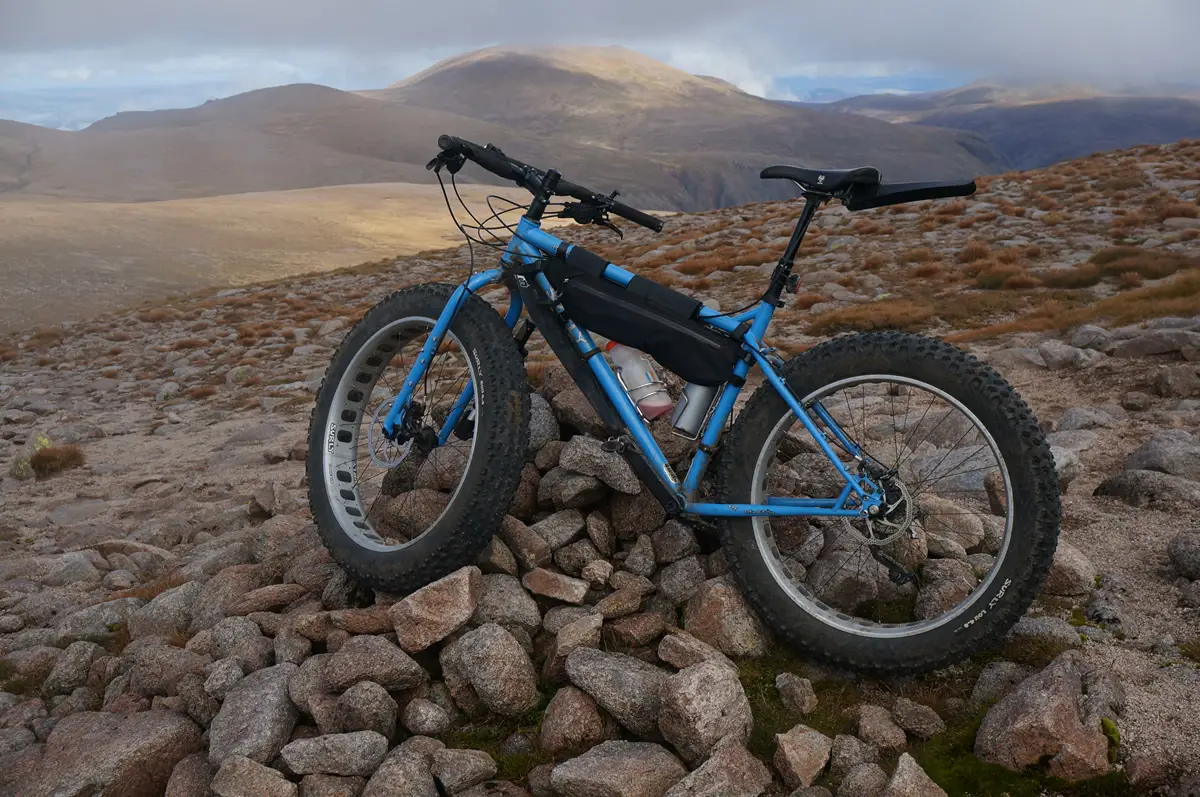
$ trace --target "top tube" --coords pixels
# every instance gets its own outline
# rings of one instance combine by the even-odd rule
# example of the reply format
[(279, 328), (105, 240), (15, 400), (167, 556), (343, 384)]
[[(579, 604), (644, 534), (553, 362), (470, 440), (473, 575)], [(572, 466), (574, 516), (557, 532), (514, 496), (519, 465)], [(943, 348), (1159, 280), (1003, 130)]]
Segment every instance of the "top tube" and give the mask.
[[(514, 241), (518, 238), (544, 255), (555, 256), (564, 242), (555, 236), (545, 231), (526, 217), (522, 217), (518, 225)], [(724, 315), (705, 306), (700, 307), (698, 318), (708, 324), (727, 333), (732, 333), (744, 322), (755, 322), (761, 318), (761, 303), (756, 303), (753, 307), (735, 315)], [(617, 265), (609, 264), (604, 271), (605, 278), (619, 285), (627, 286), (635, 274)], [(526, 258), (527, 262), (535, 257), (533, 253), (522, 251), (516, 253)], [(574, 244), (567, 244), (566, 253), (574, 248)]]

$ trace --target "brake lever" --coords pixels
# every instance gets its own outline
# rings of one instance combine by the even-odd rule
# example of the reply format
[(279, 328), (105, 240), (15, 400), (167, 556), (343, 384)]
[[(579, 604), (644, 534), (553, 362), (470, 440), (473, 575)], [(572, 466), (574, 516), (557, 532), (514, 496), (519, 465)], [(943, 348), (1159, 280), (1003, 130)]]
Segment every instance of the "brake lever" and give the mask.
[(445, 166), (451, 175), (457, 174), (465, 164), (466, 156), (462, 153), (447, 154), (446, 152), (441, 152), (430, 161), (426, 165), (427, 170), (432, 170), (439, 174), (442, 168)]
[(617, 233), (619, 237), (623, 238), (623, 232), (610, 221), (607, 215), (607, 210), (605, 206), (580, 201), (576, 203), (568, 203), (557, 213), (557, 217), (571, 219), (581, 224), (592, 224), (609, 229)]

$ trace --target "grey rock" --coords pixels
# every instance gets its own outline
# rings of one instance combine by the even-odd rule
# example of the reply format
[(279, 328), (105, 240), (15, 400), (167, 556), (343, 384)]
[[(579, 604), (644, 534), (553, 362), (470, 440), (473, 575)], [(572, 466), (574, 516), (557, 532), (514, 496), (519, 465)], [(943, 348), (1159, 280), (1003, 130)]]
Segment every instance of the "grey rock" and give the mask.
[(648, 534), (663, 525), (666, 519), (666, 512), (659, 503), (648, 490), (644, 489), (635, 496), (618, 493), (613, 496), (611, 508), (611, 528), (618, 539), (634, 539), (640, 534)]
[(482, 577), (480, 595), (471, 622), (477, 624), (494, 623), (508, 627), (520, 627), (532, 633), (540, 627), (542, 620), (541, 613), (535, 601), (522, 587), (517, 578), (501, 574), (489, 574)]
[(700, 547), (694, 532), (691, 528), (675, 520), (670, 520), (651, 535), (654, 554), (659, 565), (673, 563), (694, 555), (700, 553)]
[(433, 753), (445, 747), (441, 742), (416, 735), (390, 751), (366, 785), (361, 797), (393, 797), (400, 794), (406, 797), (439, 797), (439, 791), (431, 771)]
[(675, 756), (659, 745), (642, 742), (608, 741), (594, 747), (586, 753), (555, 766), (550, 775), (551, 786), (561, 795), (576, 797), (660, 797), (686, 776), (687, 771)]
[(834, 780), (839, 780), (857, 766), (867, 763), (879, 763), (879, 752), (875, 747), (864, 742), (854, 736), (839, 734), (833, 740), (830, 753), (829, 771)]
[(673, 631), (665, 636), (658, 646), (657, 653), (661, 660), (677, 668), (682, 669), (704, 661), (714, 661), (730, 668), (737, 669), (732, 661), (717, 649), (683, 631)]
[(599, 553), (605, 557), (611, 556), (615, 549), (615, 536), (612, 530), (611, 525), (605, 516), (598, 512), (590, 512), (586, 519), (586, 533)]
[(582, 603), (587, 594), (588, 585), (586, 581), (542, 568), (538, 568), (527, 573), (522, 580), (524, 587), (534, 594), (577, 605)]
[(207, 677), (203, 686), (205, 693), (218, 700), (223, 700), (233, 688), (244, 676), (244, 671), (241, 665), (236, 659), (226, 658), (213, 663), (207, 672)]
[(558, 441), (560, 437), (560, 431), (558, 422), (548, 402), (540, 394), (530, 393), (530, 407), (531, 411), (530, 420), (529, 446), (528, 450), (530, 454), (540, 452), (545, 446), (553, 441)]
[(108, 712), (85, 711), (64, 717), (54, 725), (46, 741), (40, 767), (33, 780), (11, 793), (39, 797), (49, 797), (59, 795), (120, 795), (124, 797), (153, 797), (164, 792), (176, 764), (201, 749), (201, 729), (188, 718), (170, 711), (150, 710), (126, 715)]
[(1083, 472), (1082, 461), (1077, 453), (1068, 449), (1057, 447), (1051, 447), (1051, 454), (1054, 460), (1060, 491), (1065, 493), (1071, 483), (1075, 481)]
[(1037, 350), (1050, 370), (1082, 370), (1094, 366), (1105, 359), (1105, 355), (1099, 351), (1074, 347), (1055, 340), (1048, 340), (1039, 345)]
[(297, 719), (296, 709), (288, 695), (288, 682), (298, 669), (295, 665), (281, 664), (252, 673), (241, 680), (227, 696), (209, 729), (209, 760), (216, 767), (232, 756), (242, 755), (261, 763), (271, 761), (287, 742)]
[(221, 766), (212, 781), (211, 791), (219, 797), (296, 797), (298, 790), (296, 784), (290, 782), (278, 771), (242, 756), (231, 756)]
[(719, 741), (728, 737), (745, 744), (753, 727), (753, 720), (749, 703), (735, 671), (716, 662), (706, 661), (691, 666), (667, 678), (660, 690), (659, 728), (663, 736), (678, 752), (685, 761), (693, 765), (703, 762)]
[(641, 483), (627, 462), (619, 453), (603, 451), (601, 441), (584, 435), (576, 435), (567, 442), (560, 455), (559, 466), (565, 469), (597, 478), (615, 490), (635, 496), (641, 489)]
[(641, 736), (651, 736), (657, 732), (660, 707), (660, 691), (670, 674), (652, 665), (624, 654), (602, 652), (591, 648), (578, 648), (567, 657), (566, 672), (571, 682), (591, 696), (601, 706), (632, 732)]
[(656, 569), (656, 564), (654, 548), (650, 537), (646, 535), (640, 535), (630, 551), (624, 563), (624, 569), (630, 572), (647, 578), (653, 575)]
[(312, 654), (312, 641), (290, 628), (285, 627), (276, 634), (273, 640), (275, 663), (291, 663), (299, 665)]
[(402, 650), (382, 637), (369, 635), (353, 636), (325, 661), (323, 667), (324, 682), (331, 691), (340, 692), (360, 681), (373, 681), (388, 690), (400, 690), (414, 687), (429, 680), (427, 673)]
[(58, 639), (64, 642), (84, 640), (103, 644), (112, 638), (116, 631), (127, 626), (128, 618), (146, 602), (138, 598), (122, 598), (93, 605), (79, 610), (65, 618), (57, 627)]
[(818, 700), (810, 680), (788, 672), (778, 673), (775, 682), (775, 686), (785, 707), (800, 714), (809, 714), (818, 707)]
[(947, 797), (946, 792), (934, 783), (915, 760), (907, 753), (903, 753), (900, 757), (895, 770), (881, 797)]
[(594, 588), (602, 588), (607, 584), (613, 573), (614, 567), (609, 561), (602, 559), (597, 559), (585, 564), (579, 574), (582, 579), (586, 581)]
[(555, 638), (553, 647), (546, 659), (543, 668), (543, 678), (553, 683), (566, 679), (566, 661), (573, 651), (580, 648), (599, 648), (603, 618), (596, 614), (588, 614), (561, 628)]
[(667, 791), (664, 797), (760, 797), (772, 783), (772, 776), (767, 767), (740, 744), (733, 740), (722, 740), (705, 762)]
[(1112, 339), (1111, 333), (1102, 327), (1091, 325), (1083, 325), (1074, 332), (1069, 342), (1071, 346), (1084, 349), (1090, 349), (1100, 351), (1104, 351), (1108, 349)]
[(458, 642), (458, 654), (467, 678), (481, 701), (490, 711), (507, 716), (516, 716), (532, 709), (538, 701), (537, 676), (528, 654), (509, 631), (490, 622), (466, 634)]
[(390, 740), (394, 736), (396, 728), (398, 705), (388, 692), (381, 685), (368, 681), (364, 681), (356, 684), (345, 691), (337, 700), (336, 709), (340, 720), (339, 725), (342, 732), (373, 731)]
[(576, 577), (582, 576), (582, 571), (589, 563), (600, 560), (601, 556), (589, 539), (582, 539), (560, 548), (554, 553), (554, 560), (560, 569), (569, 574)]
[(681, 605), (690, 600), (706, 579), (706, 575), (698, 557), (694, 556), (688, 556), (665, 566), (658, 574), (658, 589), (660, 593), (676, 606)]
[(553, 552), (547, 542), (522, 521), (510, 515), (506, 515), (497, 533), (510, 550), (522, 569), (531, 570), (548, 564), (551, 560)]
[(1043, 593), (1058, 596), (1078, 596), (1090, 594), (1093, 590), (1097, 572), (1095, 565), (1079, 550), (1060, 538), (1054, 554), (1052, 564), (1043, 586)]
[(609, 488), (599, 478), (573, 472), (561, 467), (556, 467), (542, 477), (538, 485), (537, 502), (540, 507), (567, 510), (584, 508), (600, 502), (609, 493)]
[(452, 722), (452, 716), (442, 706), (422, 698), (409, 701), (404, 710), (402, 720), (404, 727), (414, 734), (429, 736), (439, 736), (449, 730)]
[(1169, 559), (1177, 572), (1182, 576), (1190, 580), (1200, 579), (1200, 531), (1192, 529), (1180, 532), (1169, 543), (1167, 551)]
[(1115, 423), (1115, 419), (1107, 413), (1099, 409), (1080, 407), (1073, 407), (1064, 412), (1057, 425), (1057, 431), (1069, 431), (1112, 427)]
[(1105, 480), (1095, 488), (1093, 495), (1117, 497), (1133, 507), (1156, 509), (1167, 511), (1200, 507), (1200, 483), (1187, 479), (1152, 470), (1135, 470), (1122, 470)]
[(365, 778), (318, 774), (313, 774), (304, 776), (300, 785), (300, 797), (359, 797), (365, 786), (366, 782)]
[(1072, 781), (1103, 775), (1110, 768), (1107, 756), (1108, 743), (1097, 718), (1092, 722), (1085, 723), (1080, 711), (1080, 703), (1089, 670), (1077, 653), (1070, 651), (1061, 655), (1044, 670), (1026, 679), (987, 712), (977, 734), (974, 748), (976, 757), (1018, 772), (1049, 757), (1048, 770), (1053, 776)]
[(946, 730), (945, 723), (933, 708), (913, 701), (907, 698), (899, 697), (892, 708), (892, 715), (896, 723), (907, 732), (921, 739), (927, 739)]
[(366, 777), (371, 775), (387, 755), (388, 739), (375, 731), (356, 731), (358, 732), (326, 735), (292, 741), (281, 749), (280, 756), (292, 772), (302, 775), (316, 773)]
[(71, 644), (58, 655), (53, 667), (42, 685), (43, 693), (50, 696), (69, 694), (86, 683), (94, 659), (104, 651), (93, 642), (79, 641)]
[(391, 606), (390, 614), (395, 626), (398, 642), (401, 648), (410, 653), (421, 651), (442, 640), (466, 624), (475, 612), (482, 587), (482, 572), (473, 565), (458, 570), (416, 591)]
[(776, 735), (776, 752), (774, 758), (775, 765), (785, 783), (792, 788), (811, 786), (813, 782), (824, 769), (828, 761), (833, 742), (822, 733), (804, 725), (797, 725), (785, 733)]
[(549, 703), (542, 721), (540, 736), (540, 746), (543, 751), (555, 757), (571, 752), (582, 752), (602, 742), (605, 731), (605, 721), (594, 699), (578, 688), (568, 685), (559, 689)]
[(846, 774), (838, 788), (837, 797), (878, 797), (888, 784), (888, 776), (877, 763), (864, 763), (853, 768)]
[(264, 636), (257, 624), (245, 617), (228, 617), (217, 623), (211, 630), (217, 658), (234, 658), (245, 672), (253, 672), (270, 664), (274, 654), (274, 646), (271, 640)]
[(586, 521), (584, 515), (576, 509), (567, 509), (556, 513), (529, 528), (545, 541), (549, 546), (551, 550), (555, 550), (577, 539), (583, 532), (586, 526)]
[(511, 551), (499, 537), (495, 535), (476, 561), (477, 566), (486, 574), (504, 574), (512, 576), (518, 575), (519, 571), (518, 564), (515, 557)]
[(727, 655), (738, 657), (758, 657), (765, 654), (769, 645), (765, 630), (761, 622), (748, 605), (729, 577), (721, 577), (705, 581), (686, 605), (684, 617), (684, 628), (688, 633), (720, 650)]
[(893, 720), (889, 712), (881, 706), (865, 704), (858, 707), (857, 720), (857, 734), (860, 739), (884, 751), (893, 751), (902, 749), (906, 746), (907, 740), (905, 733)]
[(172, 772), (166, 787), (165, 797), (207, 797), (210, 793), (209, 787), (216, 772), (207, 761), (207, 757), (202, 753), (193, 753), (177, 763)]
[(1115, 357), (1143, 357), (1178, 352), (1185, 346), (1195, 347), (1200, 344), (1200, 334), (1184, 330), (1166, 329), (1148, 331), (1136, 337), (1117, 343), (1112, 352)]
[(496, 763), (486, 752), (478, 750), (456, 750), (446, 748), (433, 752), (431, 770), (436, 780), (451, 794), (458, 794), (495, 776), (498, 770)]
[(1136, 449), (1125, 459), (1124, 470), (1146, 470), (1157, 471), (1193, 480), (1200, 479), (1200, 446), (1192, 436), (1177, 430), (1165, 430), (1157, 433)]

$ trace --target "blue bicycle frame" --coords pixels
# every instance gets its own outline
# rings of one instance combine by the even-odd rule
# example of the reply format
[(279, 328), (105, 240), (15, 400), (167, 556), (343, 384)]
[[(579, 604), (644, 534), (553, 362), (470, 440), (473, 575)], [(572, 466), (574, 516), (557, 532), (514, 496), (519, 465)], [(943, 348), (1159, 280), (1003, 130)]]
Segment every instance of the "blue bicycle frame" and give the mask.
[[(818, 402), (809, 414), (762, 350), (761, 344), (776, 306), (764, 300), (738, 315), (722, 315), (704, 306), (697, 316), (702, 322), (727, 334), (749, 322), (749, 328), (742, 337), (742, 345), (845, 481), (845, 485), (837, 499), (767, 497), (764, 504), (697, 503), (692, 501), (722, 430), (730, 416), (751, 364), (740, 358), (733, 369), (734, 383), (726, 383), (699, 437), (700, 444), (682, 481), (676, 476), (637, 407), (622, 387), (605, 356), (593, 356), (598, 349), (590, 333), (564, 317), (566, 330), (578, 354), (582, 356), (638, 449), (658, 478), (688, 514), (707, 517), (786, 516), (862, 517), (879, 511), (885, 494), (869, 476), (849, 470), (832, 448), (829, 435), (858, 462), (863, 454)], [(382, 426), (390, 436), (402, 421), (403, 411), (462, 305), (472, 293), (504, 279), (506, 269), (518, 264), (531, 265), (559, 252), (564, 242), (540, 228), (540, 223), (523, 216), (502, 258), (502, 267), (476, 274), (455, 290), (428, 337)], [(474, 398), (472, 382), (467, 385), (454, 404), (439, 433), (439, 443), (445, 442)], [(504, 320), (510, 329), (514, 328), (524, 309), (521, 295), (510, 287), (510, 303)], [(561, 311), (556, 292), (540, 269), (534, 276), (538, 291)], [(602, 276), (619, 285), (628, 285), (634, 274), (610, 263)], [(828, 436), (817, 424), (818, 420), (830, 431)]]

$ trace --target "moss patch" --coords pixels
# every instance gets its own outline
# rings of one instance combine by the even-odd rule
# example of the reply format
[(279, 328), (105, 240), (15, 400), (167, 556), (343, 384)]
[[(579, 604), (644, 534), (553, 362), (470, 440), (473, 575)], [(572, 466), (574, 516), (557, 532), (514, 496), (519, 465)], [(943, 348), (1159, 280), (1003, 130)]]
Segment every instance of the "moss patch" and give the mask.
[(1200, 637), (1196, 637), (1179, 645), (1180, 654), (1194, 662), (1200, 663)]
[(775, 679), (780, 673), (789, 672), (804, 676), (812, 669), (806, 659), (777, 647), (769, 656), (759, 659), (738, 661), (739, 676), (753, 712), (754, 726), (747, 748), (757, 756), (767, 761), (771, 760), (775, 752), (775, 735), (786, 732), (799, 723), (831, 736), (852, 731), (853, 719), (848, 713), (849, 709), (865, 700), (856, 684), (847, 681), (814, 679), (814, 690), (818, 699), (818, 709), (806, 715), (799, 714), (784, 705), (775, 686)]
[[(502, 743), (514, 733), (529, 734), (536, 742), (544, 712), (544, 705), (526, 714), (510, 718), (494, 716), (455, 727), (442, 738), (450, 748), (466, 748), (486, 751), (496, 761), (498, 768), (498, 778), (519, 782), (525, 781), (530, 770), (541, 764), (553, 762), (554, 758), (542, 752), (536, 746), (533, 752), (526, 754), (505, 754), (500, 751)], [(542, 703), (548, 703), (549, 698), (545, 697)]]
[(1064, 640), (1048, 637), (1028, 637), (1010, 640), (998, 650), (998, 657), (1037, 669), (1043, 668), (1060, 655), (1073, 647)]
[(1118, 797), (1131, 794), (1133, 790), (1123, 772), (1112, 772), (1102, 777), (1071, 784), (1038, 772), (1029, 771), (1019, 773), (979, 760), (973, 753), (975, 735), (987, 711), (983, 710), (963, 721), (949, 726), (947, 731), (926, 742), (915, 744), (910, 752), (931, 778), (949, 794), (977, 797), (1037, 797), (1048, 793), (1072, 797)]

